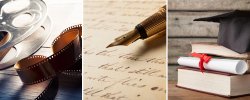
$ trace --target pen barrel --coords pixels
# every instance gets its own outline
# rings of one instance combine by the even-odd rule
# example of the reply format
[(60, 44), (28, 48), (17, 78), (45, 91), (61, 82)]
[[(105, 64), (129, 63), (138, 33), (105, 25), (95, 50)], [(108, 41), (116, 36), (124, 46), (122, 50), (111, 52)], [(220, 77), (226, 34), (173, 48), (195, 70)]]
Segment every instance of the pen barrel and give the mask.
[(142, 40), (143, 39), (144, 39), (153, 35), (163, 30), (166, 30), (166, 5), (162, 7), (161, 7), (158, 12), (155, 13), (146, 19), (136, 26), (136, 27), (138, 31), (138, 26), (140, 26), (144, 28), (144, 32), (145, 31), (147, 36), (145, 36), (143, 37), (141, 33)]

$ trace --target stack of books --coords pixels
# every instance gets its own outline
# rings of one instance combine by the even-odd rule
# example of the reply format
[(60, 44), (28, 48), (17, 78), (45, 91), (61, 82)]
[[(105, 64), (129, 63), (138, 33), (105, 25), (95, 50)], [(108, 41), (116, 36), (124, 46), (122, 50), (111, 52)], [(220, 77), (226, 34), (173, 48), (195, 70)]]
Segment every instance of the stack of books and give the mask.
[[(248, 68), (247, 70), (244, 74), (237, 74), (225, 72), (206, 69), (205, 70), (204, 72), (201, 72), (199, 68), (192, 67), (183, 65), (184, 64), (179, 64), (183, 66), (181, 66), (177, 69), (178, 73), (178, 79), (177, 86), (183, 88), (189, 89), (202, 92), (228, 97), (232, 97), (246, 95), (250, 94), (250, 74), (248, 74)], [(242, 60), (246, 62), (247, 66), (247, 68), (250, 64), (250, 61), (247, 59), (250, 59), (250, 53), (248, 53), (240, 54), (236, 52), (219, 45), (216, 43), (209, 43), (202, 42), (198, 43), (191, 43), (192, 48), (192, 52), (207, 54), (213, 58), (226, 59)], [(224, 66), (222, 67), (226, 67), (228, 66)]]

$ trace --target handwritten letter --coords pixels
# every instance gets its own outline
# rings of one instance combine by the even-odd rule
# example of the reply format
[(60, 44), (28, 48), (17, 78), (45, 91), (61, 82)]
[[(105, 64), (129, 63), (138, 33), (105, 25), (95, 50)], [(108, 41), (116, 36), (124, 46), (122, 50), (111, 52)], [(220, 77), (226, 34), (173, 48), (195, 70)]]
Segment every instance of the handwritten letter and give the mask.
[(161, 6), (165, 5), (165, 0), (139, 0), (135, 1), (131, 0), (84, 0), (84, 12), (83, 29), (84, 41), (83, 45), (84, 60), (83, 58), (84, 66), (83, 74), (84, 80), (84, 84), (83, 91), (85, 100), (165, 100), (166, 96), (166, 71), (165, 73), (166, 65), (166, 37), (164, 33), (145, 40), (140, 40), (128, 46), (120, 46), (109, 48), (105, 47), (112, 42), (113, 42), (114, 38), (127, 32), (134, 28), (134, 26), (157, 11)]

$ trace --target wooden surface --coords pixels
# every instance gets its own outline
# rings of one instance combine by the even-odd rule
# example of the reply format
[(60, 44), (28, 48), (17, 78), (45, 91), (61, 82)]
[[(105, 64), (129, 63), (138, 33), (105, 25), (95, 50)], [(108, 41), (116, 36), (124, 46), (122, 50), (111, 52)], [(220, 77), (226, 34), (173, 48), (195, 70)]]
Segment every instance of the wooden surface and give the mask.
[(168, 0), (169, 11), (170, 10), (197, 10), (201, 11), (221, 10), (236, 10), (234, 9), (249, 10), (250, 8), (250, 1), (248, 0)]
[(174, 81), (169, 81), (168, 86), (169, 87), (168, 90), (169, 91), (168, 95), (168, 99), (171, 100), (249, 100), (250, 98), (250, 96), (245, 96), (234, 98), (228, 98), (212, 95), (208, 94), (195, 91), (185, 89), (176, 87), (176, 83), (178, 82)]
[(168, 16), (169, 24), (168, 22), (169, 30), (169, 37), (216, 37), (218, 32), (218, 23), (213, 23), (198, 21), (192, 21), (196, 18), (210, 16), (222, 13), (220, 12), (169, 12), (169, 18)]
[(175, 69), (179, 66), (177, 65), (168, 65), (168, 80), (173, 81), (177, 81), (177, 69)]
[[(3, 100), (32, 100), (36, 98), (45, 88), (48, 84), (49, 81), (47, 81), (32, 85), (23, 85), (23, 84), (20, 79), (13, 67), (11, 67), (11, 68), (3, 70), (0, 71), (0, 99)], [(59, 79), (59, 89), (57, 94), (55, 98), (55, 100), (81, 100), (82, 98), (82, 93), (81, 95), (82, 90), (81, 86), (82, 84), (81, 79), (79, 79), (76, 81), (72, 81), (72, 79), (60, 78)]]

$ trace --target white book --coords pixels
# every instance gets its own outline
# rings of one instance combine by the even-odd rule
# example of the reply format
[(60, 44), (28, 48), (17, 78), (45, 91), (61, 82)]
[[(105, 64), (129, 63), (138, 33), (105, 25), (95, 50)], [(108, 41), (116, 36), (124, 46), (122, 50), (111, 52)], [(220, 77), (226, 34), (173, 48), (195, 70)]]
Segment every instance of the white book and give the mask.
[(200, 69), (185, 67), (181, 68), (178, 68), (178, 79), (177, 86), (180, 87), (189, 89), (193, 90), (207, 93), (212, 94), (228, 97), (232, 97), (250, 94), (250, 74), (240, 75), (235, 75), (227, 73), (218, 72), (214, 71), (210, 71), (206, 70), (207, 71), (203, 73), (198, 70)]

